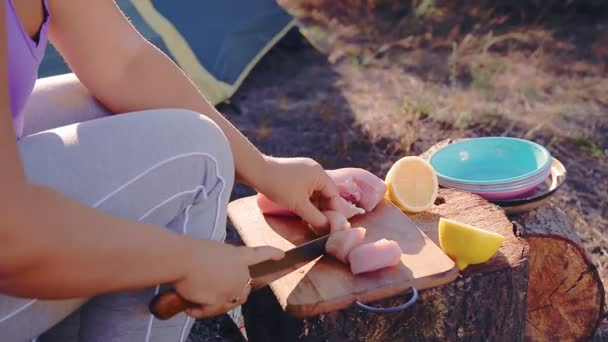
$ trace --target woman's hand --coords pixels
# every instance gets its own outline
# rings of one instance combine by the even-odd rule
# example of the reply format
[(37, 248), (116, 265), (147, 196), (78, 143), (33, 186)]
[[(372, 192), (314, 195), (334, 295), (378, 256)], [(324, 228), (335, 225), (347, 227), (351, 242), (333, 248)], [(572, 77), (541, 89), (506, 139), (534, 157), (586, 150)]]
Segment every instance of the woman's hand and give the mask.
[(339, 210), (343, 205), (337, 186), (321, 166), (315, 161), (309, 158), (287, 158), (265, 157), (265, 162), (262, 173), (263, 180), (253, 185), (258, 192), (262, 193), (274, 202), (293, 212), (315, 228), (325, 227), (328, 223), (327, 217), (323, 214), (323, 210)]
[(186, 313), (190, 316), (196, 318), (205, 318), (220, 315), (245, 302), (251, 289), (249, 266), (267, 260), (277, 260), (283, 258), (284, 254), (282, 250), (267, 246), (255, 247), (235, 246), (215, 241), (204, 241), (196, 240), (192, 248), (194, 252), (188, 262), (187, 275), (173, 284), (174, 288), (180, 296), (192, 302), (202, 304), (199, 308), (188, 309)]

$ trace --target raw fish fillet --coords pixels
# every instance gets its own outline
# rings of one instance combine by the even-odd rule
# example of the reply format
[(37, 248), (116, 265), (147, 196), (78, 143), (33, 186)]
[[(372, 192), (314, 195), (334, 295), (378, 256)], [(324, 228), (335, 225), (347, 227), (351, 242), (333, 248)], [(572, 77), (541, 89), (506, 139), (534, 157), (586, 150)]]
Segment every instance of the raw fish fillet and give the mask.
[(361, 245), (353, 249), (348, 256), (348, 260), (350, 263), (351, 272), (354, 274), (359, 274), (397, 265), (400, 261), (402, 251), (398, 243), (392, 240), (381, 239), (375, 242)]
[(336, 231), (331, 233), (326, 244), (326, 251), (344, 263), (348, 263), (348, 256), (353, 249), (363, 243), (366, 231), (365, 228), (358, 227), (350, 229)]

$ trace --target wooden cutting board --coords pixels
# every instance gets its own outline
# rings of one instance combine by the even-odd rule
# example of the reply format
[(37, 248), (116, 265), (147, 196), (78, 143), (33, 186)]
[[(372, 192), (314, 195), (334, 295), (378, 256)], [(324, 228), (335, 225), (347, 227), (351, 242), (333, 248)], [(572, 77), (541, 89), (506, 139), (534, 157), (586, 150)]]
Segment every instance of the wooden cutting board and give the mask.
[[(328, 255), (266, 279), (284, 310), (297, 317), (307, 317), (346, 308), (357, 300), (365, 303), (409, 292), (411, 288), (424, 289), (449, 283), (457, 277), (458, 271), (453, 261), (417, 227), (415, 223), (389, 201), (385, 200), (371, 212), (350, 219), (352, 227), (365, 227), (367, 230), (365, 242), (372, 242), (382, 238), (394, 240), (399, 243), (403, 251), (401, 265), (365, 274), (353, 275), (347, 265)], [(255, 195), (231, 202), (228, 206), (228, 215), (246, 246), (255, 246), (268, 245), (287, 250), (315, 238), (300, 218), (271, 216), (263, 215), (257, 205)]]

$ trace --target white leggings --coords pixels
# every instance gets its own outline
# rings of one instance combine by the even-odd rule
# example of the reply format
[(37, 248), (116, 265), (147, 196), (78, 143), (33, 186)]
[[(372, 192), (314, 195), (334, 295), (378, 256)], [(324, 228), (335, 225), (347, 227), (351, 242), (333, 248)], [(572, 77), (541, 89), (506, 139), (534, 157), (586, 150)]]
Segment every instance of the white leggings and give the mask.
[[(183, 110), (154, 110), (111, 116), (91, 98), (72, 74), (40, 80), (26, 109), (25, 136), (18, 143), (28, 178), (31, 182), (45, 184), (104, 212), (167, 227), (171, 230), (199, 238), (221, 240), (225, 238), (226, 210), (234, 180), (234, 166), (228, 142), (218, 127), (210, 120), (196, 113)], [(54, 301), (17, 298), (0, 295), (0, 341), (13, 342), (30, 341), (38, 337), (38, 341), (185, 341), (194, 322), (183, 314), (166, 321), (157, 321), (148, 313), (147, 306), (158, 287), (144, 290), (104, 295), (92, 298)]]

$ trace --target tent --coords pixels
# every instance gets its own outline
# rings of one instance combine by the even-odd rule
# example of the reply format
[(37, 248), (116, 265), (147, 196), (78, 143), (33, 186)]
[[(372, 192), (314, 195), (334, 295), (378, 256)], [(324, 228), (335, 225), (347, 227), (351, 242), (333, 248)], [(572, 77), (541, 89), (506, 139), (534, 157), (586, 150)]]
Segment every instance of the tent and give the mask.
[[(162, 0), (117, 0), (117, 4), (129, 18), (133, 25), (149, 40), (168, 55), (184, 70), (210, 102), (217, 104), (232, 96), (253, 67), (269, 49), (283, 37), (294, 25), (294, 19), (278, 5), (275, 0), (184, 0), (180, 1)], [(44, 77), (70, 72), (56, 50), (51, 45), (41, 65), (39, 77)]]

